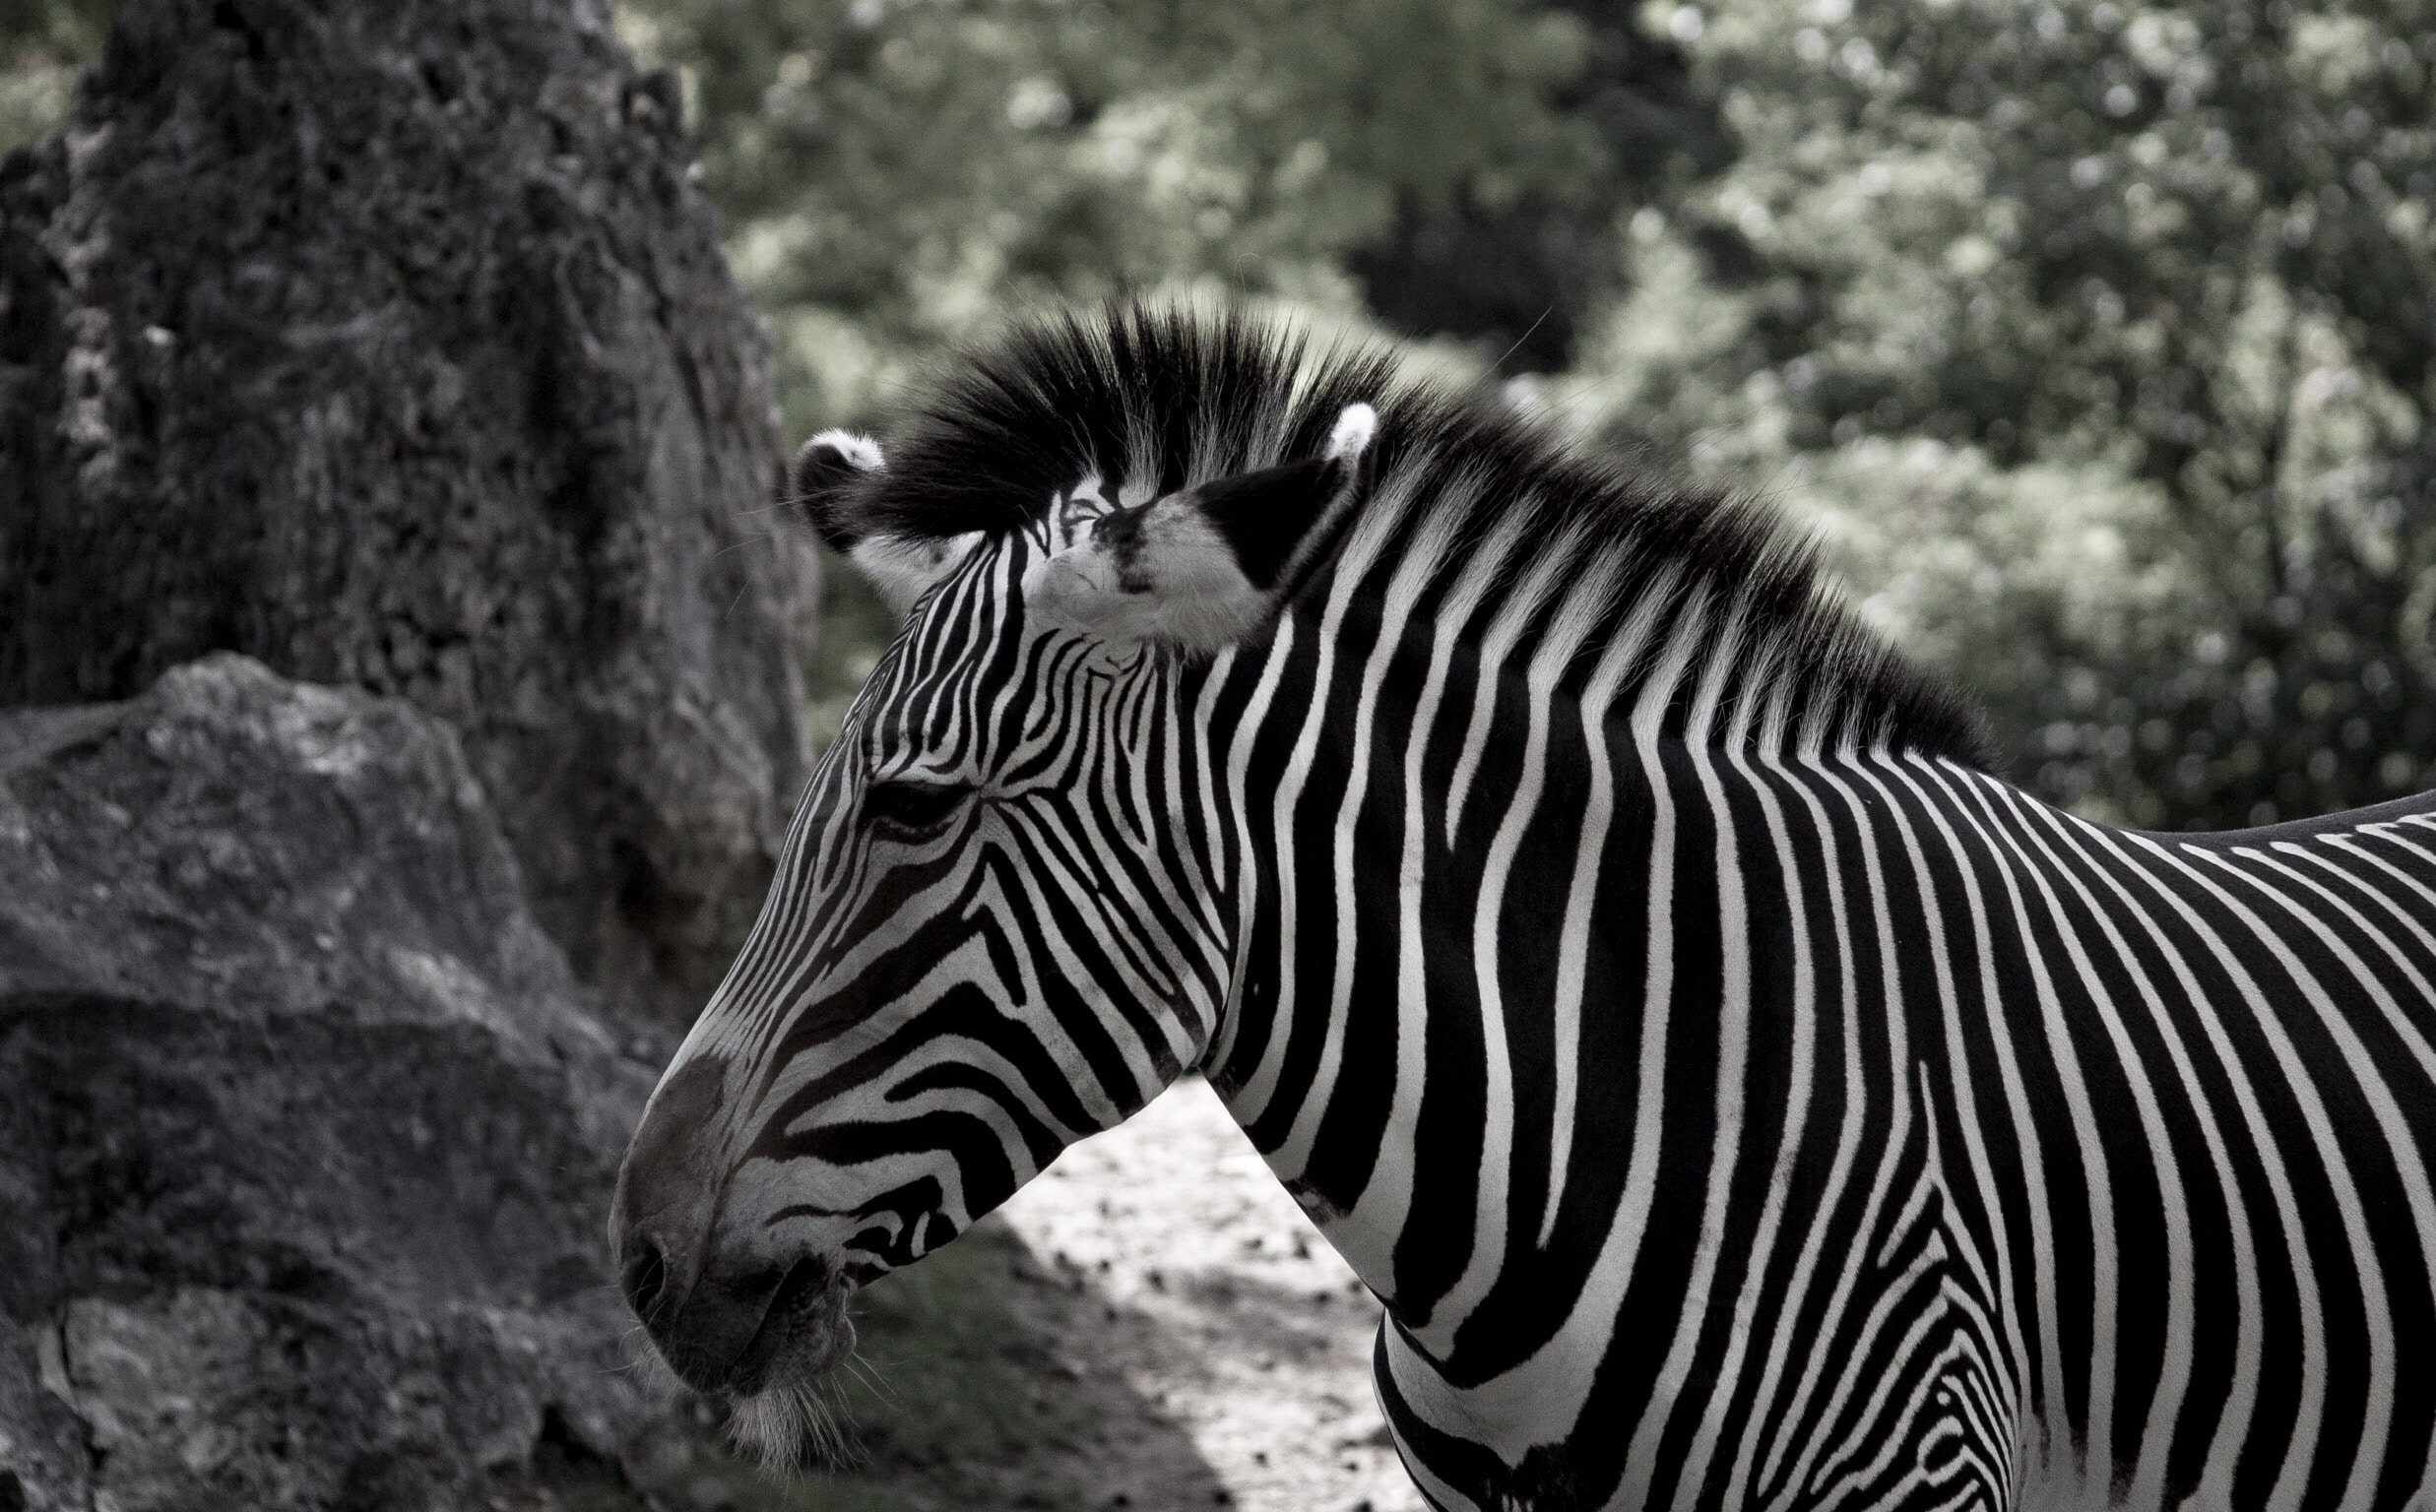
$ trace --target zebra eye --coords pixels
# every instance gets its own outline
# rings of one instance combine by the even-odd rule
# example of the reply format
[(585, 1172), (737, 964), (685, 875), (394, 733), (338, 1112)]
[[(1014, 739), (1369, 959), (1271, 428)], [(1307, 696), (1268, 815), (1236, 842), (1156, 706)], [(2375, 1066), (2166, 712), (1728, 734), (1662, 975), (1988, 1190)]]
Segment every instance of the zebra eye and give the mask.
[(900, 781), (884, 781), (873, 784), (864, 794), (864, 815), (884, 832), (908, 838), (928, 836), (952, 818), (969, 794), (969, 789), (958, 787)]

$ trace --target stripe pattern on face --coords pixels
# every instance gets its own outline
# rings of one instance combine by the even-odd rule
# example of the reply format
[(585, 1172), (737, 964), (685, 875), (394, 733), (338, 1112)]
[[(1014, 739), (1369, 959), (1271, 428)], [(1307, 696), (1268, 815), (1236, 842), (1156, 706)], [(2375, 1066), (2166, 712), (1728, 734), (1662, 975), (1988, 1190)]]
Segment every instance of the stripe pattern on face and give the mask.
[[(940, 564), (805, 797), (760, 925), (677, 1062), (719, 1066), (726, 1093), (701, 1129), (729, 1217), (845, 1249), (869, 1276), (945, 1242), (1081, 1135), (1122, 1119), (1187, 1065), (1201, 1065), (1274, 1170), (1387, 1306), (1375, 1360), (1389, 1426), (1420, 1486), (1445, 1509), (2406, 1508), (2426, 1512), (2436, 1377), (2436, 797), (2265, 832), (2174, 837), (2110, 830), (2041, 806), (1988, 773), (1965, 715), (1851, 627), (1761, 514), (1580, 460), (1482, 402), (1404, 383), (1366, 353), (1321, 354), (1265, 329), (1136, 308), (1024, 334), (933, 401), (853, 506)], [(1027, 611), (1027, 586), (1115, 513), (1322, 451), (1334, 416), (1361, 400), (1379, 417), (1355, 494), (1283, 548), (1272, 612), (1222, 648), (1113, 640)]]
[(741, 1183), (769, 1189), (767, 1222), (853, 1223), (849, 1245), (872, 1272), (908, 1263), (956, 1234), (1045, 1166), (1064, 1145), (1134, 1112), (1198, 1055), (1219, 1014), (1225, 962), (1205, 898), (1186, 883), (1169, 841), (1186, 771), (1131, 760), (1178, 718), (1172, 692), (1076, 636), (1024, 625), (1021, 589), (1027, 567), (1059, 544), (1041, 531), (982, 542), (930, 594), (874, 673), (802, 802), (762, 919), (680, 1057), (715, 1056), (729, 1065), (728, 1139)]

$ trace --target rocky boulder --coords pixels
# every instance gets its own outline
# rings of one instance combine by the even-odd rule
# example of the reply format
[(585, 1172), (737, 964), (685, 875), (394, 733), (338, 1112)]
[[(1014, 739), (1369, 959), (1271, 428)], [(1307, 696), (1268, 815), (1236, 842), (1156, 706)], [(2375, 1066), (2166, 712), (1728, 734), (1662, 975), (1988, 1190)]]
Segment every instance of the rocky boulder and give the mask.
[(179, 669), (128, 702), (0, 715), (0, 1508), (454, 1508), (539, 1452), (609, 1455), (669, 1411), (668, 1389), (636, 1362), (601, 1237), (615, 1163), (672, 1041), (664, 1032), (612, 1014), (576, 981), (523, 906), (516, 862), (455, 735), (405, 701), (284, 682), (250, 660), (222, 655)]
[(770, 509), (781, 466), (768, 336), (729, 274), (683, 133), (676, 78), (638, 71), (615, 37), (607, 0), (129, 0), (68, 125), (0, 167), (0, 707), (130, 698), (169, 668), (219, 649), (252, 655), (286, 676), (402, 696), (454, 724), (520, 860), (537, 915), (588, 982), (675, 1023), (696, 1012), (748, 929), (804, 769), (797, 651), (810, 623), (815, 559), (808, 533)]

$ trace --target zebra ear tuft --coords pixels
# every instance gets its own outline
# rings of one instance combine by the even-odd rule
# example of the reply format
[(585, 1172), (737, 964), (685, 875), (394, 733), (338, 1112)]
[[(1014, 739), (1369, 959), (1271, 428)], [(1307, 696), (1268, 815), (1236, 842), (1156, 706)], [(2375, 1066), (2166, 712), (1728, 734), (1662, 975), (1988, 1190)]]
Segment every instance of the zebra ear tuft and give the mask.
[(1378, 416), (1373, 407), (1363, 403), (1356, 403), (1346, 407), (1341, 412), (1334, 427), (1325, 456), (1330, 460), (1351, 464), (1357, 463), (1370, 444), (1376, 431)]
[(1238, 642), (1266, 621), (1322, 521), (1351, 490), (1377, 422), (1372, 407), (1354, 404), (1339, 416), (1326, 454), (1214, 481), (1101, 517), (1088, 538), (1036, 566), (1027, 582), (1027, 600), (1045, 616), (1120, 645), (1160, 644), (1192, 654), (1212, 654)]
[(833, 549), (849, 554), (863, 536), (850, 505), (860, 485), (885, 471), (881, 449), (868, 436), (834, 428), (815, 435), (799, 450), (790, 472), (790, 491), (787, 503), (797, 509)]

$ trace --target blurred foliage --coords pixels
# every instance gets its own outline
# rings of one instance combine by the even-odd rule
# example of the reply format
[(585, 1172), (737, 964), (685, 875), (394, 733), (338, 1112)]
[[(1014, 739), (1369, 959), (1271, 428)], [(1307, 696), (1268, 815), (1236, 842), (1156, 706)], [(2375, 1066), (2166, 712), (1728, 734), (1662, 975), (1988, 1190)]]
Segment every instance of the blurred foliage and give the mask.
[(1190, 285), (1282, 296), (1338, 316), (1527, 353), (1535, 367), (1562, 364), (1573, 330), (1603, 307), (1622, 274), (1617, 215), (1725, 162), (1725, 139), (1713, 111), (1691, 95), (1686, 60), (1670, 40), (1649, 37), (1615, 7), (1502, 0), (626, 0), (620, 22), (641, 55), (680, 66), (710, 189), (728, 219), (736, 267), (778, 321), (790, 417), (802, 426), (862, 419), (910, 363), (1016, 306), (1150, 285)]
[(1912, 0), (1856, 8), (1845, 0), (1726, 0), (1648, 16), (1693, 45), (1699, 87), (1720, 103), (1741, 147), (1733, 167), (1635, 229), (1637, 283), (1582, 363), (1577, 421), (1774, 489), (1825, 526), (1832, 553), (1888, 627), (1979, 694), (2019, 776), (2047, 797), (2142, 824), (2230, 826), (2365, 803), (2436, 783), (2436, 7), (2426, 3), (2142, 5)]
[[(2353, 805), (2436, 784), (2436, 1), (1785, 0), (1618, 6), (1570, 0), (624, 0), (619, 24), (644, 58), (677, 68), (736, 265), (776, 325), (790, 426), (866, 423), (922, 362), (1026, 306), (1153, 285), (1285, 299), (1332, 328), (1392, 332), (1595, 438), (1772, 495), (1815, 529), (1870, 616), (1979, 696), (2016, 778), (2080, 811), (2157, 827), (2233, 825)], [(91, 55), (106, 5), (0, 0), (0, 127), (21, 136), (64, 108), (68, 66)], [(825, 739), (890, 627), (877, 601), (835, 573), (811, 721)]]
[(35, 139), (65, 117), (72, 104), (75, 86), (82, 69), (96, 61), (120, 0), (0, 0), (0, 155)]

